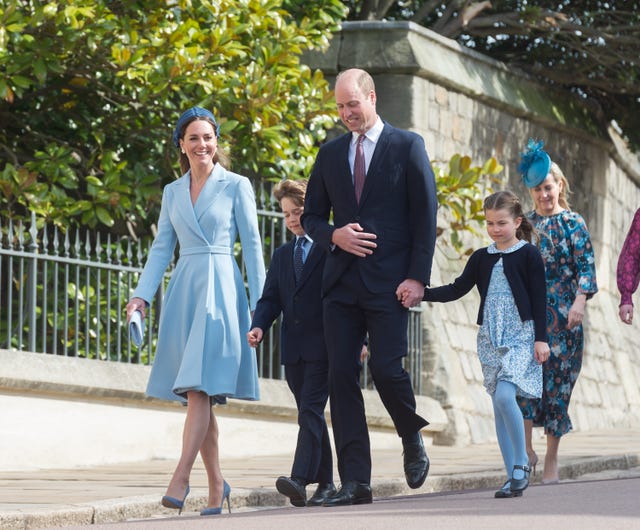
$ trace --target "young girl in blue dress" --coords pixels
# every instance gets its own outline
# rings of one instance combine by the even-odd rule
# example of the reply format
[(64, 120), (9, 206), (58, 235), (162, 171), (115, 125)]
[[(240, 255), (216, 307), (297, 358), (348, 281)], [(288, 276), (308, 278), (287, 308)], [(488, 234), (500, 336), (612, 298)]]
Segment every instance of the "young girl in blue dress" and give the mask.
[(542, 392), (542, 363), (548, 358), (550, 350), (547, 343), (545, 269), (539, 250), (531, 243), (536, 231), (524, 214), (518, 197), (510, 191), (500, 191), (487, 197), (484, 204), (487, 231), (493, 242), (490, 246), (474, 251), (461, 275), (450, 285), (425, 289), (424, 301), (445, 302), (459, 299), (476, 286), (480, 295), (480, 305), (477, 322), (480, 326), (477, 339), (478, 353), (484, 377), (484, 385), (492, 399), (497, 437), (507, 476), (505, 483), (494, 495), (498, 498), (519, 497), (528, 486), (530, 473), (526, 449), (523, 417), (515, 396), (540, 397)]

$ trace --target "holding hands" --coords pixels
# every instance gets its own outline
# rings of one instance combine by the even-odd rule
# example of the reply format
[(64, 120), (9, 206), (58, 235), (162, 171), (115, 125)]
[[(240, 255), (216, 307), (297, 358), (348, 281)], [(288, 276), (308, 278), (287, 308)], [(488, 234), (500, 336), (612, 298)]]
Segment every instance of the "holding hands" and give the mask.
[(263, 330), (258, 327), (254, 327), (247, 333), (247, 337), (249, 345), (254, 348), (257, 348), (259, 344), (263, 338)]
[(406, 279), (400, 284), (396, 290), (396, 294), (398, 299), (406, 309), (419, 305), (423, 298), (425, 286), (422, 282), (411, 279)]

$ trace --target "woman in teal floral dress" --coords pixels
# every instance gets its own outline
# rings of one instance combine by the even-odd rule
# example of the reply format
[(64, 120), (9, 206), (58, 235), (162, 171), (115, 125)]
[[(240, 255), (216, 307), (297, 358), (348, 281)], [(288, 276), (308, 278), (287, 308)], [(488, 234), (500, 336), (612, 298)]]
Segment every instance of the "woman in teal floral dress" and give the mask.
[(541, 400), (522, 398), (518, 400), (524, 416), (530, 467), (535, 467), (538, 458), (532, 446), (532, 426), (543, 426), (547, 437), (547, 448), (544, 465), (543, 483), (554, 483), (559, 480), (558, 467), (558, 450), (561, 437), (572, 429), (568, 409), (572, 391), (581, 369), (583, 352), (583, 331), (582, 324), (586, 301), (597, 292), (594, 249), (584, 219), (570, 208), (567, 198), (569, 185), (561, 170), (542, 149), (542, 142), (536, 143), (530, 140), (520, 166), (524, 182), (530, 190), (536, 209), (527, 216), (540, 234), (539, 248), (545, 264), (547, 293), (547, 329), (551, 355), (543, 366), (543, 394)]

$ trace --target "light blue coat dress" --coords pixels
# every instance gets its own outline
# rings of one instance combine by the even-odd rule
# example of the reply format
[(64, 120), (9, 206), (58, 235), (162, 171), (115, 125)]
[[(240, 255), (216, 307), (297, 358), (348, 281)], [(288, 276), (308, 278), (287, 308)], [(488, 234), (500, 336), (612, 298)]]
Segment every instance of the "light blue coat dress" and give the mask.
[(253, 189), (248, 179), (228, 171), (217, 163), (193, 206), (190, 197), (190, 172), (164, 188), (157, 233), (133, 296), (151, 302), (174, 253), (175, 247), (179, 243), (180, 256), (165, 293), (159, 326), (156, 352), (146, 392), (150, 396), (162, 399), (185, 402), (187, 390), (203, 391), (210, 396), (221, 396), (252, 400), (260, 399), (255, 351), (248, 344), (246, 337), (250, 324), (249, 306), (242, 276), (233, 254), (234, 244), (239, 234), (246, 268), (252, 311), (262, 293), (265, 271)]

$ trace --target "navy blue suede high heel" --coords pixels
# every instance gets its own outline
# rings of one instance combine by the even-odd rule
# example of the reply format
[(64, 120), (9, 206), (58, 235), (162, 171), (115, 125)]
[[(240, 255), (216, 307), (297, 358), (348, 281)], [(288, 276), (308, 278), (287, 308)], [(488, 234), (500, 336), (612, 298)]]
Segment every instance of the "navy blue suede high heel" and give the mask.
[(228, 483), (224, 480), (223, 487), (223, 494), (220, 506), (218, 507), (208, 507), (203, 509), (200, 513), (201, 516), (216, 515), (221, 514), (225, 499), (226, 499), (228, 508), (228, 512), (231, 513), (230, 506), (230, 495), (231, 489)]
[(190, 491), (189, 484), (187, 486), (184, 497), (182, 500), (169, 496), (162, 496), (161, 504), (165, 507), (179, 510), (178, 514), (180, 514), (184, 506), (186, 498)]

